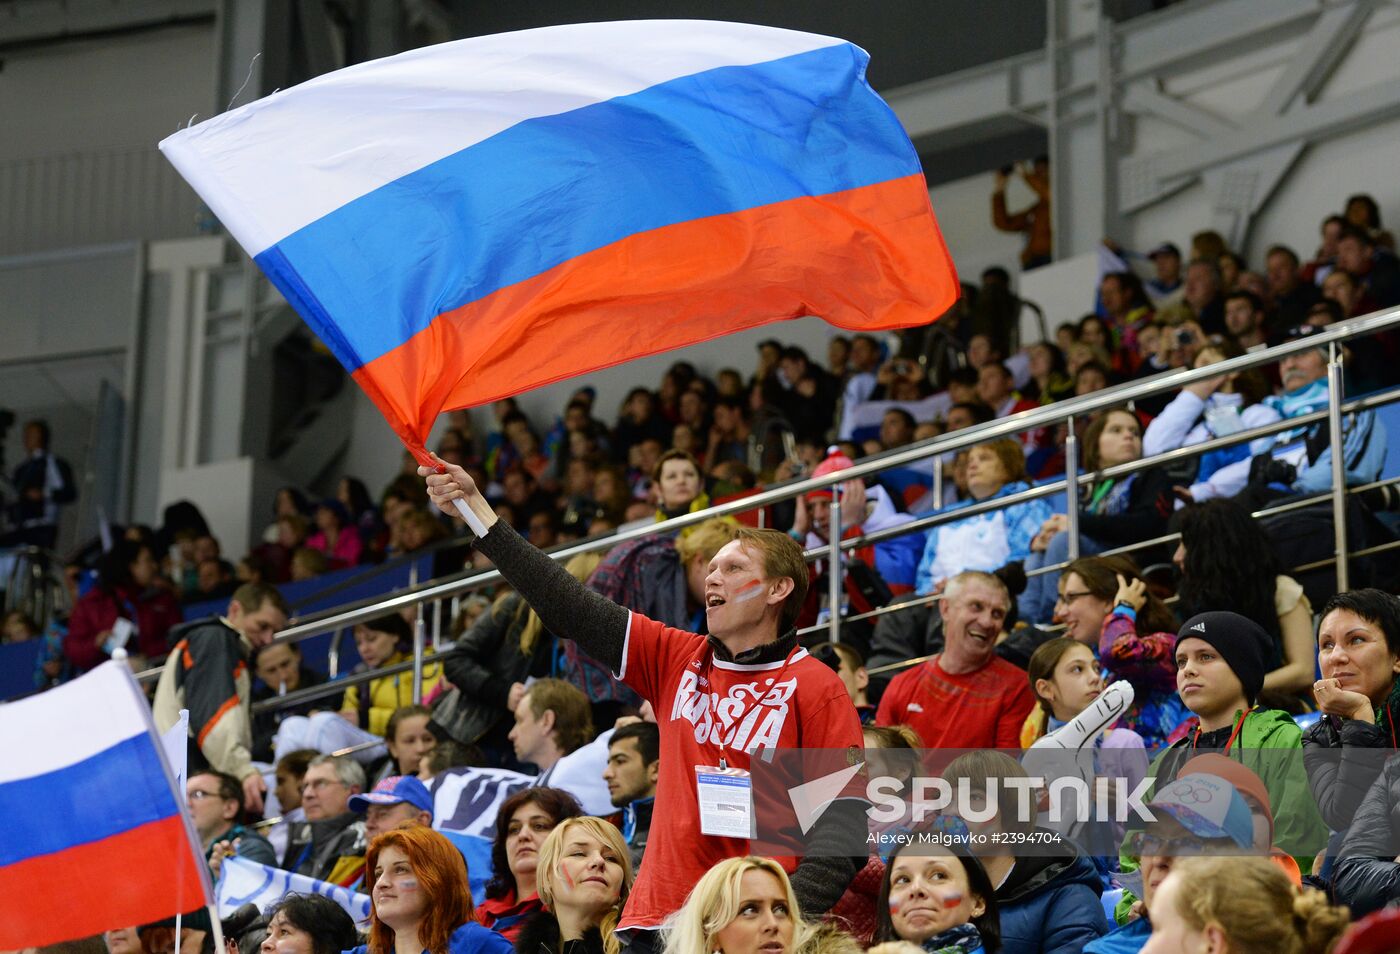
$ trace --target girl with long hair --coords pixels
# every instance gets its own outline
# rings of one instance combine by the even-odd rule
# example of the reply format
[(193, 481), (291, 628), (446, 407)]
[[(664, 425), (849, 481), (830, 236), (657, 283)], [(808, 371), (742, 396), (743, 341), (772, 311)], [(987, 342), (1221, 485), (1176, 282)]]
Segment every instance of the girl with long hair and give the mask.
[(124, 629), (129, 640), (124, 647), (132, 655), (139, 654), (155, 662), (168, 652), (167, 635), (182, 619), (181, 608), (168, 587), (160, 585), (159, 565), (149, 545), (120, 538), (100, 560), (98, 584), (77, 600), (72, 611), (64, 650), (76, 673), (86, 671), (105, 661), (116, 646), (113, 635)]
[(1311, 606), (1300, 584), (1280, 571), (1278, 560), (1265, 534), (1244, 506), (1230, 499), (1210, 499), (1181, 511), (1181, 541), (1173, 559), (1182, 574), (1179, 613), (1183, 619), (1211, 610), (1231, 610), (1257, 623), (1271, 638), (1263, 690), (1268, 707), (1298, 710), (1298, 698), (1312, 687), (1315, 664)]
[(367, 944), (354, 949), (350, 954), (510, 954), (509, 941), (473, 920), (473, 906), (465, 861), (456, 847), (441, 833), (422, 826), (409, 825), (378, 835), (370, 845), (366, 857), (366, 871), (372, 881), (370, 921)]
[(630, 852), (617, 827), (591, 815), (564, 820), (548, 835), (540, 849), (536, 881), (544, 908), (524, 925), (515, 944), (519, 954), (618, 954), (620, 945), (615, 932), (633, 879)]
[(582, 809), (572, 795), (564, 791), (547, 787), (531, 787), (510, 796), (502, 805), (497, 815), (496, 832), (491, 854), (493, 876), (486, 888), (486, 898), (477, 909), (477, 917), (481, 923), (514, 942), (527, 919), (544, 909), (538, 890), (538, 877), (540, 848), (554, 828), (562, 821), (583, 815)]
[[(1083, 437), (1085, 470), (1095, 474), (1094, 481), (1080, 492), (1080, 553), (1092, 554), (1111, 547), (1125, 546), (1163, 535), (1174, 506), (1171, 477), (1162, 469), (1156, 467), (1126, 475), (1103, 477), (1101, 470), (1142, 459), (1142, 421), (1128, 408), (1112, 408), (1094, 418)], [(1069, 554), (1068, 516), (1057, 513), (1044, 522), (1031, 544), (1032, 553), (1025, 563), (1028, 570), (1065, 562)], [(1051, 618), (1060, 575), (1053, 571), (1030, 578), (1026, 591), (1017, 599), (1022, 618), (1041, 623)]]

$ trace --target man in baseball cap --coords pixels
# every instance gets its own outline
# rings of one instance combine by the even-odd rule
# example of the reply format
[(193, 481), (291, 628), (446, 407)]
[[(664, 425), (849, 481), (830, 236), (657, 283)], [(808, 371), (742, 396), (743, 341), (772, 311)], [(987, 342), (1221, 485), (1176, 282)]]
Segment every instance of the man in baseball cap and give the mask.
[[(368, 845), (378, 835), (406, 824), (419, 824), (430, 827), (433, 816), (433, 799), (421, 780), (411, 776), (390, 776), (377, 783), (371, 792), (352, 795), (348, 802), (349, 811), (366, 815), (364, 844)], [(343, 855), (338, 858), (326, 880), (359, 891), (366, 891), (365, 855)]]
[(414, 776), (390, 776), (379, 782), (371, 792), (354, 795), (349, 800), (350, 810), (366, 816), (366, 835), (369, 840), (408, 821), (431, 827), (433, 815), (433, 800), (425, 785)]

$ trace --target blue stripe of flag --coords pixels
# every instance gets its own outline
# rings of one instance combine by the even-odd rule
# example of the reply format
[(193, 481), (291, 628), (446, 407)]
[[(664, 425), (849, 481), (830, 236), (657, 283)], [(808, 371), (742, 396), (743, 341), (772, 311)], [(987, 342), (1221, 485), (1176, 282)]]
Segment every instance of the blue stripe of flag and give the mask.
[(351, 371), (405, 343), (438, 316), (635, 233), (807, 196), (843, 191), (919, 173), (918, 157), (895, 116), (863, 80), (867, 54), (847, 43), (754, 65), (713, 69), (562, 114), (528, 120), (365, 195), (300, 230), (258, 256), (256, 261)]
[[(0, 866), (94, 842), (179, 813), (180, 809), (167, 783), (153, 739), (144, 734), (130, 738), (80, 762), (49, 773), (0, 784)], [(142, 859), (132, 858), (138, 868)]]

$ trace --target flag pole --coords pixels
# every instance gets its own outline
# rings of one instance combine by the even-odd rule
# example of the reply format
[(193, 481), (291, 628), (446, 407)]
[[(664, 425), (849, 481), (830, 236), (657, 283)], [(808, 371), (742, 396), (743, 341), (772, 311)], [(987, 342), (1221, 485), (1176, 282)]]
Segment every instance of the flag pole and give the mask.
[(220, 918), (216, 905), (208, 905), (207, 909), (209, 913), (211, 925), (211, 929), (214, 937), (214, 948), (215, 954), (226, 954), (226, 947)]
[(478, 539), (486, 535), (487, 529), (482, 523), (480, 519), (461, 498), (457, 498), (452, 501), (457, 510), (473, 533)]

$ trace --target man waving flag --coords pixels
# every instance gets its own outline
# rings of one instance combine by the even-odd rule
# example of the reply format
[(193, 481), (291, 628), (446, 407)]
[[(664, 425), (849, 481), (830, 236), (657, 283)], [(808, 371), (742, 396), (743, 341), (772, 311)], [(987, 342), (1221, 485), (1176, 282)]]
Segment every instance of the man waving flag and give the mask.
[(443, 409), (472, 406), (603, 367), (775, 321), (813, 314), (853, 331), (927, 324), (955, 302), (958, 282), (934, 219), (917, 155), (894, 114), (864, 80), (868, 54), (844, 40), (766, 27), (711, 21), (662, 20), (566, 25), (442, 44), (339, 70), (181, 131), (160, 143), (165, 154), (376, 403), (406, 444), (418, 454), (435, 418)]

